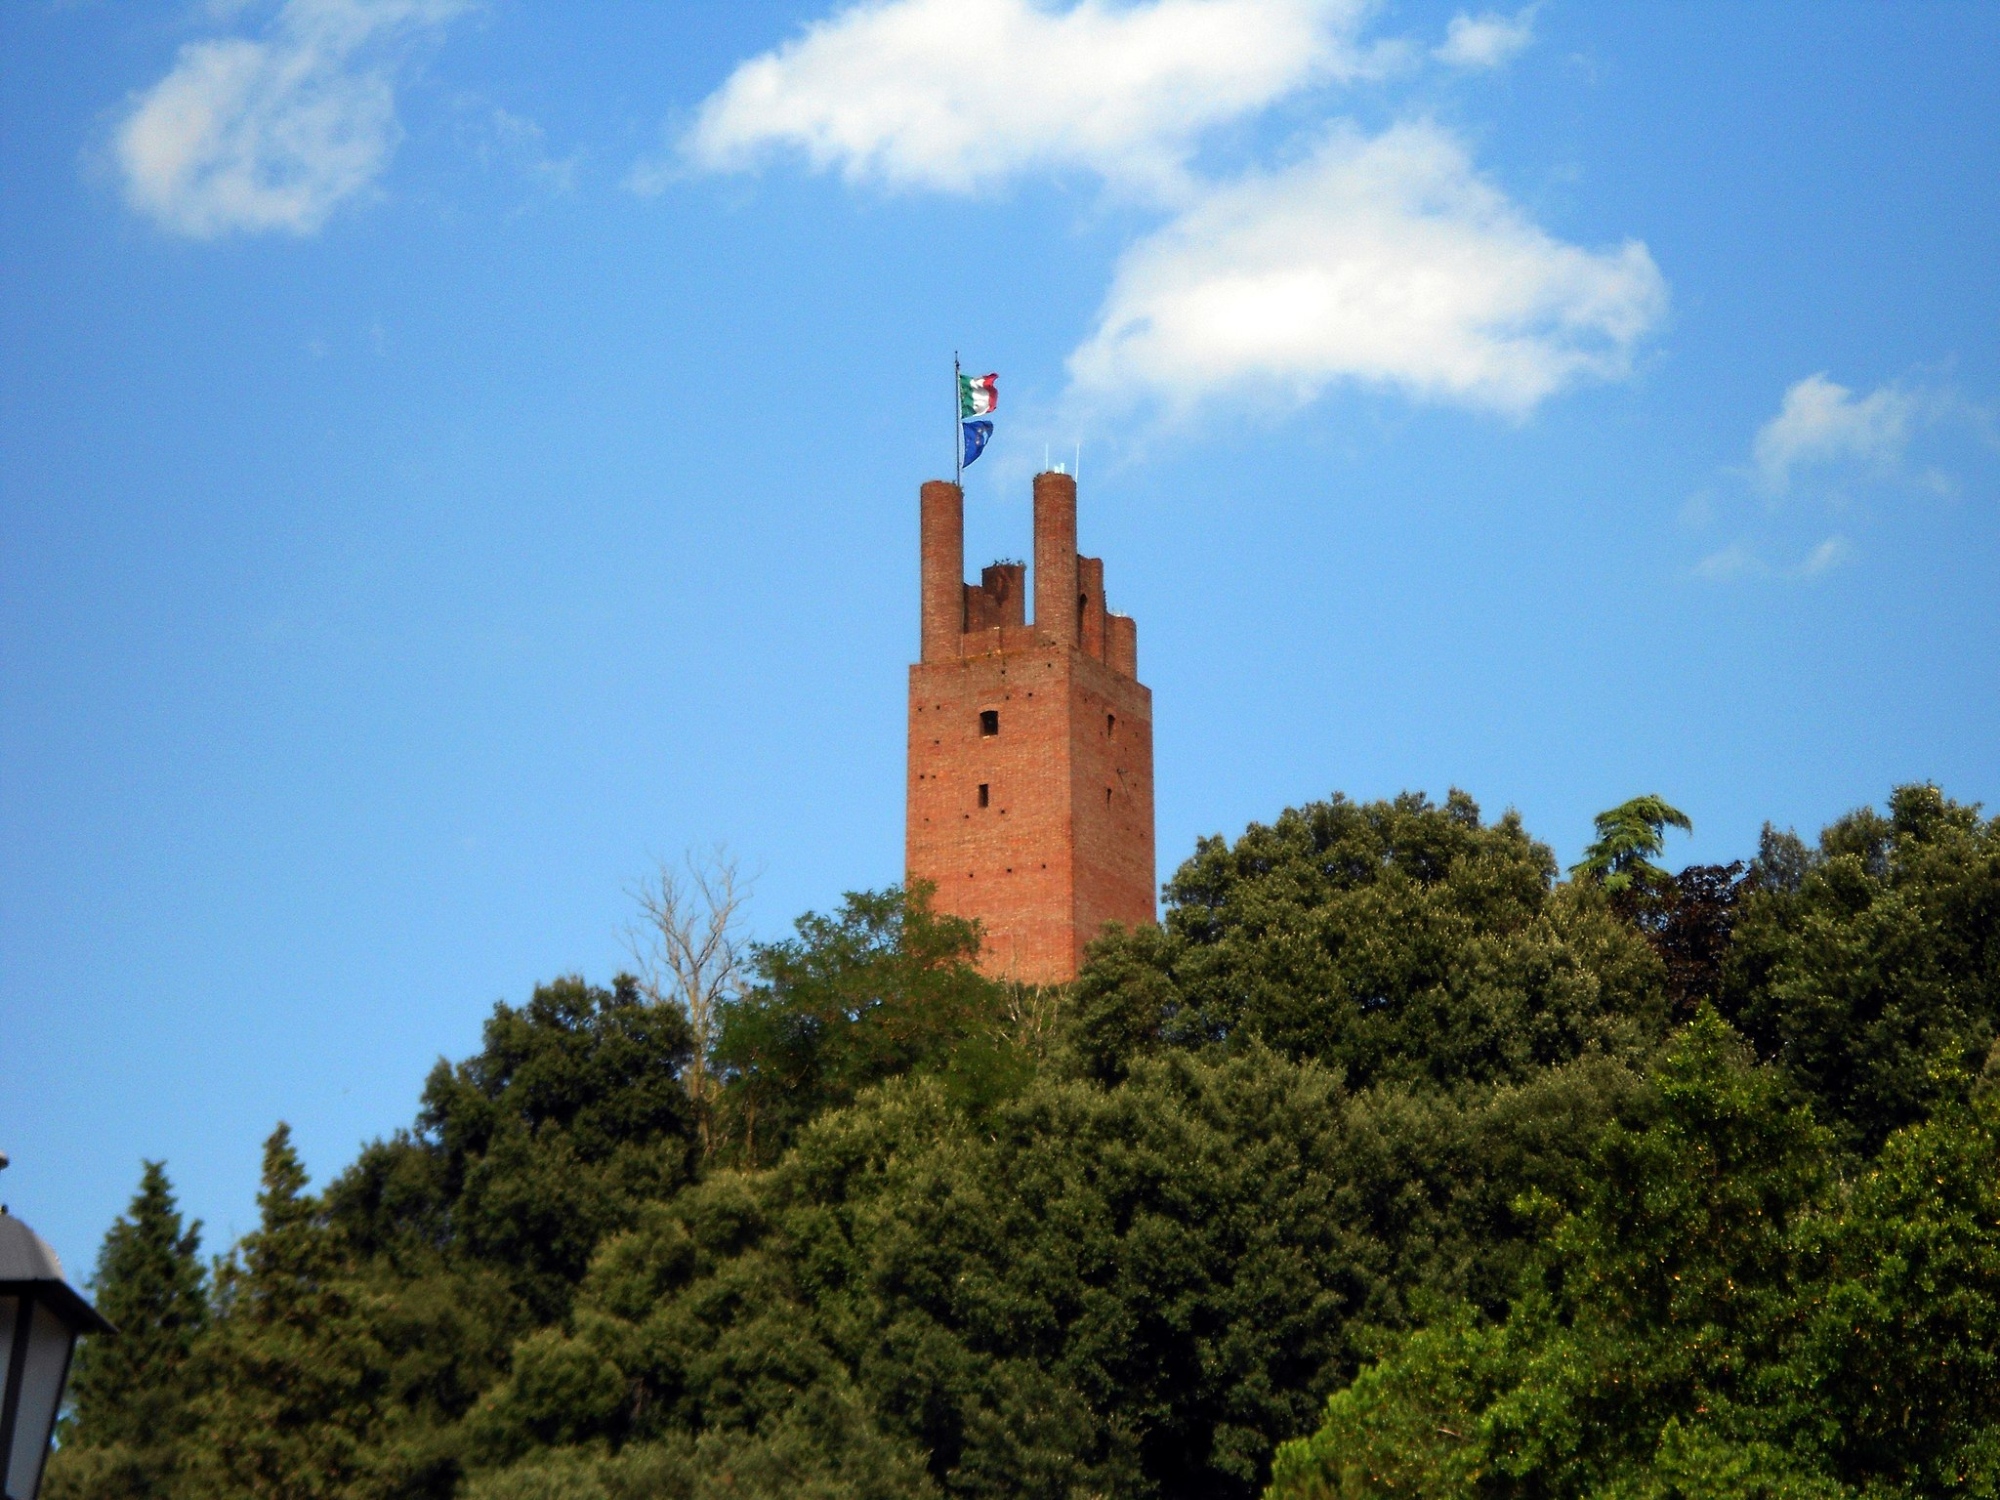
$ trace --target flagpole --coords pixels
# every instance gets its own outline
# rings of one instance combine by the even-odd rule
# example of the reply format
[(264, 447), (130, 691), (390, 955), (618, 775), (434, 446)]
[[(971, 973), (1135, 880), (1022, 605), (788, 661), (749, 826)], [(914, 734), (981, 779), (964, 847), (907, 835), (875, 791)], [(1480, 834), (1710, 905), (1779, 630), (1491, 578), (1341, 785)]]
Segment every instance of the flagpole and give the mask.
[(958, 351), (954, 351), (954, 395), (953, 399), (954, 413), (954, 444), (955, 484), (962, 490), (963, 450), (962, 432), (960, 426), (962, 414), (961, 405), (961, 389), (962, 371)]

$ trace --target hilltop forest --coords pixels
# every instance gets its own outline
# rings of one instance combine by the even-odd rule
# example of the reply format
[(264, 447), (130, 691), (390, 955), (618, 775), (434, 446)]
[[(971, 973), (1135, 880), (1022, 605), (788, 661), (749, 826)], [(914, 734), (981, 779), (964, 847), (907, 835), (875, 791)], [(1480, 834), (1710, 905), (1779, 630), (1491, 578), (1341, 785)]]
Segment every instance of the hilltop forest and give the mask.
[(429, 1074), (414, 1119), (314, 1191), (281, 1124), (264, 1146), (260, 1225), (211, 1262), (156, 1162), (101, 1248), (94, 1296), (123, 1332), (82, 1347), (45, 1492), (53, 1500), (705, 1500), (786, 1495), (811, 1500), (1333, 1500), (1337, 1497), (1903, 1497), (2000, 1493), (2000, 824), (1919, 784), (1804, 839), (1769, 828), (1743, 862), (1668, 872), (1657, 861), (1681, 813), (1652, 797), (1606, 812), (1585, 861), (1566, 875), (1512, 813), (1489, 823), (1469, 797), (1317, 802), (1199, 846), (1168, 883), (1160, 927), (1106, 935), (1073, 986), (1031, 992), (977, 974), (978, 930), (929, 910), (922, 890), (860, 894), (746, 954), (743, 981), (691, 996), (640, 978), (560, 979), (492, 1012), (477, 1052)]

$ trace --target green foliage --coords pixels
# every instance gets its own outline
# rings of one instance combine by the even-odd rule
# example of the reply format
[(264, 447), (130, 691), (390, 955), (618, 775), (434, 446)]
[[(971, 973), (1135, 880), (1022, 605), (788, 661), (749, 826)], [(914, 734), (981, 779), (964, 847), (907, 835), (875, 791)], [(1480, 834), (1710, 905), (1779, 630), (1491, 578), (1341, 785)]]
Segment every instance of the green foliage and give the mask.
[[(616, 1366), (633, 1398), (602, 1406), (595, 1436), (648, 1438), (677, 1430), (762, 1430), (811, 1388), (856, 1383), (893, 1431), (929, 1451), (933, 1475), (964, 1494), (1064, 1493), (1074, 1485), (1128, 1490), (1150, 1469), (1243, 1469), (1235, 1427), (1283, 1424), (1337, 1341), (1342, 1302), (1327, 1289), (1365, 1258), (1327, 1211), (1336, 1135), (1331, 1079), (1264, 1054), (1203, 1065), (1186, 1059), (1150, 1065), (1117, 1096), (1078, 1083), (1041, 1083), (1000, 1110), (989, 1131), (955, 1111), (936, 1080), (915, 1080), (807, 1130), (789, 1159), (762, 1181), (720, 1179), (683, 1199), (674, 1215), (608, 1247), (584, 1293), (576, 1338), (591, 1354), (541, 1352), (537, 1369)], [(520, 1364), (497, 1404), (537, 1413)], [(1235, 1489), (1258, 1477), (1256, 1441)]]
[(98, 1283), (141, 1336), (87, 1348), (51, 1500), (142, 1494), (169, 1500), (624, 1500), (788, 1495), (838, 1500), (1248, 1500), (1268, 1482), (1292, 1496), (1862, 1497), (2000, 1492), (2000, 1082), (1996, 828), (1926, 788), (1900, 788), (1885, 815), (1853, 814), (1808, 846), (1768, 830), (1755, 864), (1661, 873), (1649, 862), (1679, 813), (1643, 798), (1600, 819), (1599, 867), (1569, 884), (1511, 814), (1487, 825), (1469, 798), (1314, 803), (1200, 848), (1171, 881), (1163, 926), (1107, 935), (1072, 988), (1030, 993), (979, 976), (975, 926), (931, 912), (925, 890), (857, 894), (754, 956), (758, 983), (718, 1017), (716, 1147), (696, 1151), (687, 1017), (620, 980), (609, 991), (564, 979), (492, 1014), (476, 1056), (432, 1071), (413, 1128), (372, 1145), (315, 1198), (282, 1129), (267, 1150), (262, 1221), (219, 1268), (206, 1324), (194, 1246), (155, 1167), (106, 1246)]
[(1596, 840), (1586, 847), (1583, 859), (1571, 869), (1572, 876), (1592, 880), (1612, 893), (1664, 879), (1667, 873), (1650, 862), (1665, 849), (1665, 828), (1672, 827), (1691, 832), (1691, 819), (1656, 795), (1649, 794), (1634, 798), (1595, 816)]
[(1802, 1310), (1804, 1322), (1792, 1360), (1797, 1380), (1825, 1404), (1813, 1431), (1836, 1471), (1858, 1481), (1880, 1477), (1914, 1495), (1981, 1494), (2000, 1492), (2000, 1101), (1988, 1093), (1971, 1106), (1947, 1106), (1936, 1118), (1892, 1136), (1872, 1168), (1854, 1185), (1851, 1207), (1829, 1218), (1817, 1247), (1830, 1269)]
[(1769, 829), (1738, 919), (1720, 1004), (1766, 1057), (1779, 1062), (1851, 1149), (1873, 1151), (1891, 1131), (1925, 1117), (1940, 1100), (1964, 1098), (2000, 1035), (2000, 820), (1985, 821), (1928, 785), (1896, 788), (1887, 818), (1865, 809), (1830, 825), (1815, 851)]
[(927, 1477), (920, 1452), (882, 1437), (851, 1388), (838, 1393), (818, 1385), (805, 1393), (785, 1414), (754, 1435), (737, 1430), (714, 1430), (691, 1442), (683, 1435), (667, 1441), (632, 1445), (614, 1453), (584, 1447), (543, 1450), (513, 1466), (475, 1476), (465, 1491), (466, 1500), (939, 1500), (939, 1492)]
[(394, 1416), (387, 1406), (386, 1354), (369, 1325), (369, 1291), (346, 1274), (338, 1244), (310, 1194), (287, 1127), (281, 1124), (265, 1144), (259, 1225), (218, 1269), (215, 1335), (201, 1348), (201, 1389), (192, 1406), (198, 1430), (190, 1447), (191, 1493), (198, 1496), (241, 1496), (264, 1500), (314, 1500), (351, 1493), (370, 1466), (371, 1446)]
[(1413, 1335), (1328, 1403), (1322, 1428), (1279, 1452), (1271, 1497), (1450, 1496), (1920, 1496), (1993, 1493), (2000, 1476), (2000, 1173), (2000, 1109), (1959, 1110), (1893, 1137), (1878, 1166), (1849, 1191), (1830, 1172), (1827, 1133), (1788, 1097), (1784, 1079), (1747, 1059), (1732, 1029), (1707, 1011), (1682, 1034), (1662, 1063), (1640, 1116), (1611, 1124), (1598, 1147), (1589, 1191), (1558, 1222), (1502, 1325), (1483, 1324), (1464, 1312)]
[[(974, 1061), (959, 1055), (967, 1042), (990, 1040), (1002, 1010), (1004, 990), (973, 967), (980, 947), (977, 924), (931, 910), (928, 888), (848, 894), (836, 917), (808, 913), (796, 922), (797, 937), (754, 949), (759, 984), (721, 1009), (717, 1058), (726, 1075), (725, 1108), (744, 1164), (773, 1160), (808, 1119), (851, 1100), (865, 1087), (890, 1076)], [(1000, 1065), (987, 1048), (979, 1048), (983, 1067)]]
[(1413, 1287), (1493, 1291), (1508, 1279), (1529, 1225), (1506, 1207), (1525, 1191), (1576, 1192), (1582, 1149), (1633, 1081), (1610, 1062), (1587, 1063), (1473, 1101), (1387, 1089), (1350, 1101), (1325, 1068), (1251, 1048), (1138, 1059), (1118, 1089), (1046, 1075), (991, 1112), (962, 1112), (938, 1078), (908, 1079), (814, 1123), (772, 1173), (716, 1176), (603, 1248), (580, 1296), (573, 1333), (539, 1336), (518, 1348), (513, 1375), (474, 1419), (487, 1461), (505, 1463), (548, 1443), (647, 1444), (680, 1434), (761, 1433), (809, 1392), (858, 1390), (889, 1436), (929, 1456), (930, 1475), (952, 1493), (985, 1496), (1073, 1494), (1244, 1495), (1255, 1493), (1274, 1442), (1302, 1428), (1321, 1397), (1354, 1370), (1382, 1322), (1404, 1323)]
[(370, 1146), (329, 1192), (329, 1213), (353, 1248), (420, 1273), (441, 1264), (489, 1267), (522, 1306), (522, 1316), (538, 1323), (560, 1316), (602, 1235), (629, 1224), (639, 1204), (669, 1197), (693, 1175), (695, 1130), (691, 1107), (678, 1079), (692, 1043), (686, 1019), (678, 1010), (645, 1004), (629, 978), (607, 991), (570, 978), (539, 987), (523, 1008), (499, 1004), (485, 1025), (483, 1051), (455, 1067), (440, 1061), (427, 1081), (415, 1132)]
[(207, 1282), (199, 1254), (200, 1224), (184, 1225), (162, 1162), (147, 1161), (129, 1209), (107, 1232), (92, 1283), (94, 1305), (119, 1329), (115, 1336), (87, 1338), (78, 1346), (70, 1376), (67, 1412), (44, 1486), (51, 1500), (122, 1497), (143, 1500), (169, 1493), (180, 1444), (190, 1431), (188, 1365), (208, 1316)]
[(1649, 1044), (1664, 1028), (1659, 965), (1639, 938), (1590, 891), (1550, 887), (1556, 869), (1550, 850), (1529, 838), (1512, 812), (1486, 827), (1473, 800), (1455, 791), (1441, 808), (1417, 794), (1363, 806), (1339, 798), (1288, 811), (1272, 825), (1252, 825), (1234, 845), (1207, 838), (1169, 884), (1165, 926), (1108, 938), (1077, 986), (1078, 1045), (1098, 1077), (1115, 1078), (1128, 1055), (1157, 1046), (1239, 1045), (1251, 1040), (1337, 1067), (1355, 1088), (1384, 1079), (1443, 1085), (1514, 1080), (1588, 1052), (1630, 1053)]

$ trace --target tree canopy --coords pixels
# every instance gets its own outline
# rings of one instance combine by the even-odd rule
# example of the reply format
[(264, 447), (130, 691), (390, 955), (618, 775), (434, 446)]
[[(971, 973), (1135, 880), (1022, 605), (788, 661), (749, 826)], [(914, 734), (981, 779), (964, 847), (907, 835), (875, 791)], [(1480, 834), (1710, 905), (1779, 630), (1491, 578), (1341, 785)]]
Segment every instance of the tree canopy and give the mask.
[(687, 1015), (633, 981), (558, 980), (493, 1013), (476, 1054), (433, 1069), (410, 1127), (374, 1143), (315, 1194), (281, 1126), (267, 1146), (261, 1224), (206, 1274), (157, 1163), (104, 1245), (97, 1295), (129, 1333), (84, 1348), (50, 1497), (637, 1500), (637, 1496), (1201, 1500), (1354, 1496), (1914, 1496), (2000, 1489), (2000, 1053), (2000, 826), (1920, 785), (1805, 840), (1768, 829), (1753, 859), (1668, 874), (1654, 862), (1683, 815), (1653, 796), (1612, 808), (1571, 880), (1511, 813), (1489, 822), (1468, 796), (1312, 803), (1199, 846), (1168, 883), (1161, 926), (1106, 934), (1072, 987), (1028, 992), (980, 976), (977, 927), (933, 912), (925, 890), (860, 893), (749, 954), (749, 985), (716, 997), (701, 1069)]

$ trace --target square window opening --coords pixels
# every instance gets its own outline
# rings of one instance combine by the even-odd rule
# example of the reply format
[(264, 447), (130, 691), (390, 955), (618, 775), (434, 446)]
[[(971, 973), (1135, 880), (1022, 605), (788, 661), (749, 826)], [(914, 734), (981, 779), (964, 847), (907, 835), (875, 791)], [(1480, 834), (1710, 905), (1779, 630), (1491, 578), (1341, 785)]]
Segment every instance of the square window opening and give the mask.
[(993, 736), (999, 733), (999, 714), (997, 710), (983, 710), (979, 716), (981, 736)]
[(977, 790), (978, 807), (985, 808), (989, 806), (990, 798), (989, 784), (980, 783)]

